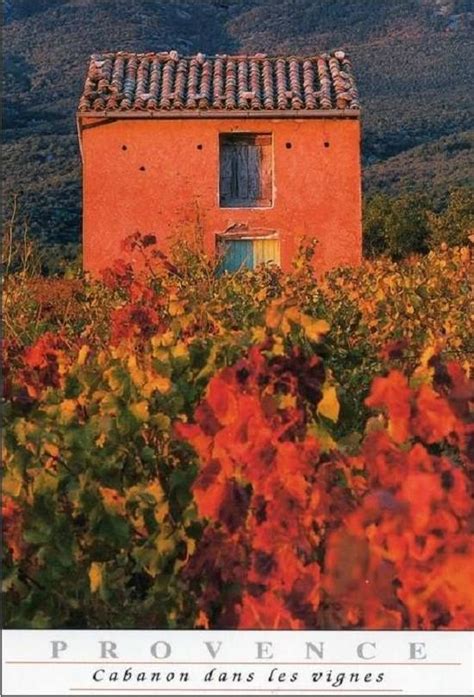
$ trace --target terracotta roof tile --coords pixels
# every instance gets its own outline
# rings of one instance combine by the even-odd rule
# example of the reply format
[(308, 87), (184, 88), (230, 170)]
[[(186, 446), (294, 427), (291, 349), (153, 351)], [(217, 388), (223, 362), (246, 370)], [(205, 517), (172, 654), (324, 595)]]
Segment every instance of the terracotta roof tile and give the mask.
[(350, 60), (343, 50), (307, 57), (295, 56), (268, 57), (264, 54), (231, 56), (223, 55), (208, 57), (200, 53), (190, 57), (180, 57), (176, 51), (140, 54), (122, 52), (114, 53), (96, 54), (91, 57), (83, 93), (79, 103), (79, 111), (86, 112), (117, 110), (127, 111), (184, 110), (326, 110), (358, 110), (360, 106)]

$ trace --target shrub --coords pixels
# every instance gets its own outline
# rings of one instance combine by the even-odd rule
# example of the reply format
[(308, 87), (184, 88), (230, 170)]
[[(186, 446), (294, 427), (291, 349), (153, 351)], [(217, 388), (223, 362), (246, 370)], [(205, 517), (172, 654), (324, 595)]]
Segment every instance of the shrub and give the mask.
[(370, 258), (384, 253), (397, 261), (411, 254), (423, 253), (427, 251), (428, 225), (427, 213), (429, 205), (428, 199), (424, 196), (419, 194), (408, 194), (395, 199), (383, 194), (378, 194), (367, 203), (364, 213), (364, 251)]
[(410, 194), (395, 198), (382, 194), (378, 194), (369, 199), (365, 205), (363, 222), (364, 226), (364, 252), (367, 257), (372, 258), (385, 255), (397, 260), (405, 258), (411, 254), (425, 254), (430, 249), (436, 250), (442, 243), (451, 246), (460, 246), (468, 244), (470, 235), (474, 234), (474, 214), (473, 189), (466, 186), (452, 191), (441, 209), (434, 207), (434, 203), (426, 196), (418, 194)]
[[(200, 609), (199, 622), (203, 626), (278, 629), (342, 628), (403, 629), (468, 628), (474, 620), (474, 602), (468, 590), (474, 580), (473, 541), (469, 526), (473, 510), (467, 448), (473, 429), (465, 422), (470, 388), (459, 366), (431, 361), (428, 370), (413, 374), (411, 382), (396, 369), (374, 380), (366, 405), (384, 410), (384, 418), (368, 421), (365, 438), (357, 454), (349, 458), (335, 443), (325, 444), (318, 415), (337, 419), (337, 402), (330, 386), (324, 387), (324, 368), (316, 357), (301, 362), (299, 354), (273, 355), (270, 341), (262, 350), (252, 349), (248, 358), (214, 376), (195, 414), (196, 423), (177, 426), (178, 434), (195, 446), (201, 469), (192, 489), (200, 517), (209, 522), (185, 568)], [(438, 447), (446, 442), (454, 450), (451, 459), (439, 453)]]
[(428, 222), (430, 231), (429, 240), (430, 247), (435, 248), (443, 243), (451, 246), (468, 244), (469, 235), (474, 235), (474, 198), (473, 189), (466, 188), (454, 190), (450, 195), (446, 208), (439, 214), (428, 212)]
[[(10, 322), (6, 324), (4, 412), (5, 621), (8, 627), (110, 627), (277, 626), (462, 627), (471, 618), (471, 602), (455, 589), (428, 591), (426, 604), (415, 605), (413, 585), (447, 577), (459, 567), (467, 572), (466, 504), (467, 384), (458, 365), (443, 365), (442, 357), (468, 359), (470, 330), (467, 301), (469, 249), (444, 249), (398, 266), (385, 260), (366, 262), (358, 269), (337, 269), (319, 284), (311, 271), (310, 251), (305, 249), (288, 275), (271, 266), (216, 277), (206, 257), (166, 258), (148, 237), (133, 236), (125, 244), (139, 246), (144, 255), (141, 269), (118, 261), (102, 281), (44, 281), (10, 277), (5, 290)], [(405, 486), (412, 475), (426, 485), (425, 509), (437, 522), (432, 531), (427, 517), (415, 521), (414, 492)], [(382, 604), (354, 592), (365, 572)], [(351, 548), (370, 566), (347, 569), (341, 557)], [(406, 538), (405, 531), (415, 522), (424, 541)], [(373, 408), (385, 410), (387, 415), (370, 416)], [(283, 554), (290, 560), (282, 574)], [(390, 596), (384, 582), (394, 581)]]

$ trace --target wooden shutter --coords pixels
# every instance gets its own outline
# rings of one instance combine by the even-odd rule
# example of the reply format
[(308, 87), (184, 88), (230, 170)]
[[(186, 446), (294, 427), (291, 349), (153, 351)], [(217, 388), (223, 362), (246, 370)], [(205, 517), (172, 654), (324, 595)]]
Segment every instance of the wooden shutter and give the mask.
[(221, 137), (220, 146), (220, 205), (224, 207), (255, 207), (272, 206), (272, 158), (271, 135), (263, 134), (229, 134)]
[(260, 194), (260, 201), (262, 206), (272, 206), (273, 190), (272, 151), (271, 140), (268, 145), (262, 145), (260, 148), (260, 153), (261, 161), (260, 166), (261, 170), (260, 181), (261, 185)]
[(231, 273), (236, 271), (243, 267), (255, 269), (259, 264), (272, 262), (279, 265), (280, 263), (280, 243), (279, 239), (273, 238), (242, 238), (229, 240), (221, 240), (219, 248), (222, 257), (219, 266), (219, 273), (226, 271)]
[(279, 265), (280, 263), (280, 239), (255, 239), (253, 242), (253, 255), (254, 267), (255, 267), (262, 263), (272, 262)]
[(220, 150), (220, 202), (221, 206), (231, 205), (233, 198), (234, 185), (233, 180), (233, 168), (234, 152), (232, 147), (230, 144), (222, 143)]
[(252, 243), (250, 240), (240, 239), (234, 240), (227, 240), (223, 242), (222, 247), (223, 256), (220, 266), (222, 271), (234, 272), (243, 267), (253, 268), (253, 254)]

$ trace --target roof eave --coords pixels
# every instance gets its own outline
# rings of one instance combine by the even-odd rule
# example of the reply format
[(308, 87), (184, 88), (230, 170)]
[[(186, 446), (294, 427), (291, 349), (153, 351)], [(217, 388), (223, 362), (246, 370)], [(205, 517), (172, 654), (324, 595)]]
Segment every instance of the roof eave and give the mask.
[(145, 110), (141, 111), (129, 110), (104, 110), (100, 111), (92, 110), (82, 110), (77, 112), (77, 119), (91, 118), (124, 119), (232, 119), (276, 119), (287, 118), (294, 119), (329, 118), (356, 119), (360, 118), (361, 108), (347, 108), (349, 109), (279, 110), (213, 110), (209, 109), (181, 110), (177, 109), (163, 110)]

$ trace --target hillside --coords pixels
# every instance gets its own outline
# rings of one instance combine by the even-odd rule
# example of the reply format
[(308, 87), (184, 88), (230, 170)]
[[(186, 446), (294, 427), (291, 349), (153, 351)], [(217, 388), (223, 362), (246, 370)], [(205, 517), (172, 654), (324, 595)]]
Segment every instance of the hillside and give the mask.
[(459, 185), (467, 185), (472, 179), (473, 152), (474, 146), (474, 132), (470, 130), (428, 141), (424, 144), (413, 147), (385, 159), (375, 160), (368, 159), (370, 163), (365, 166), (365, 187), (368, 192), (385, 190), (394, 195), (410, 192), (422, 191), (426, 184), (435, 197), (443, 199), (446, 191)]
[(5, 3), (5, 88), (4, 119), (5, 195), (8, 209), (13, 193), (20, 194), (20, 215), (27, 218), (34, 234), (50, 241), (78, 242), (80, 233), (80, 164), (76, 140), (74, 115), (90, 52), (109, 50), (159, 50), (175, 48), (181, 53), (250, 52), (254, 51), (314, 53), (343, 45), (352, 55), (363, 103), (365, 184), (367, 194), (380, 190), (397, 193), (406, 187), (413, 190), (430, 188), (441, 198), (449, 187), (466, 183), (473, 160), (471, 131), (473, 124), (470, 66), (474, 58), (472, 31), (474, 12), (473, 0), (331, 0), (283, 0), (277, 4), (270, 0), (94, 0), (12, 0)]

